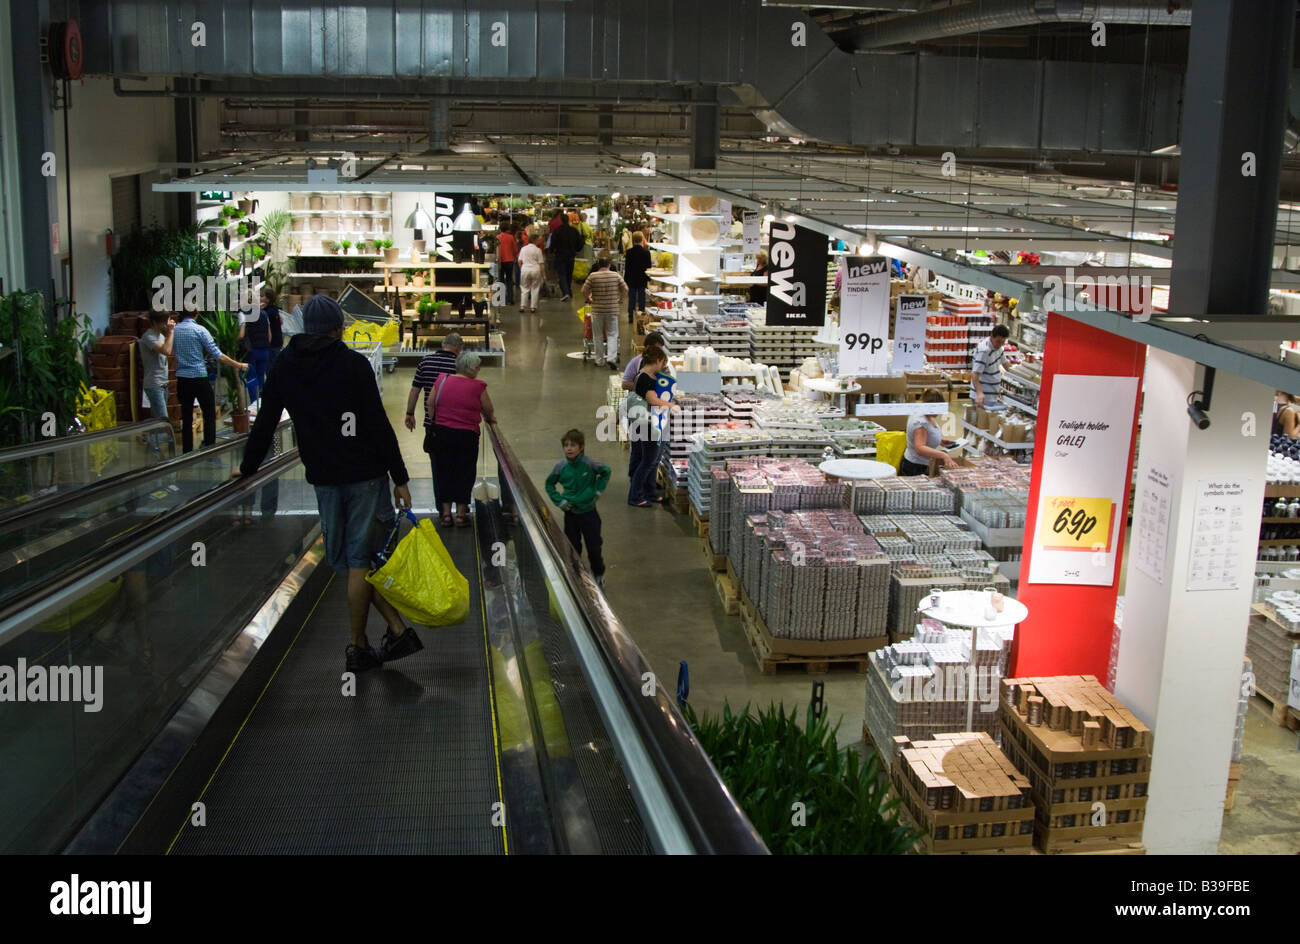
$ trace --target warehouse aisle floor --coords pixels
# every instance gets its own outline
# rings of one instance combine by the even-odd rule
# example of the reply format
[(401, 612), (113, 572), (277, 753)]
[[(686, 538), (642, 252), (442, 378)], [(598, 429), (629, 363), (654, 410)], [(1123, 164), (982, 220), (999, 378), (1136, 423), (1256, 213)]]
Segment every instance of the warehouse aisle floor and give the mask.
[[(538, 488), (561, 455), (560, 436), (572, 426), (584, 430), (588, 454), (613, 467), (612, 483), (600, 504), (607, 571), (605, 594), (663, 684), (675, 689), (679, 661), (690, 665), (691, 702), (697, 711), (718, 712), (726, 700), (734, 707), (780, 702), (803, 713), (814, 680), (824, 681), (826, 702), (831, 718), (840, 718), (839, 739), (841, 745), (860, 744), (865, 701), (865, 680), (850, 669), (836, 667), (829, 675), (813, 677), (791, 668), (767, 678), (758, 670), (738, 616), (727, 616), (715, 592), (689, 516), (677, 516), (664, 507), (640, 509), (627, 506), (627, 453), (618, 442), (600, 442), (597, 436), (610, 370), (565, 356), (582, 348), (582, 324), (576, 313), (577, 304), (542, 300), (538, 314), (521, 314), (513, 306), (505, 310), (506, 368), (485, 364), (479, 376), (486, 381), (503, 431)], [(1247, 729), (1243, 777), (1234, 811), (1225, 816), (1222, 853), (1275, 853), (1300, 851), (1300, 809), (1293, 799), (1300, 790), (1300, 754), (1296, 750), (1296, 736), (1273, 724), (1266, 714), (1253, 707)], [(428, 457), (421, 451), (422, 429), (408, 433), (402, 423), (413, 367), (384, 376), (384, 399), (413, 479), (429, 482)], [(620, 364), (632, 356), (630, 324), (620, 325)], [(480, 470), (495, 476), (495, 463), (487, 462)]]

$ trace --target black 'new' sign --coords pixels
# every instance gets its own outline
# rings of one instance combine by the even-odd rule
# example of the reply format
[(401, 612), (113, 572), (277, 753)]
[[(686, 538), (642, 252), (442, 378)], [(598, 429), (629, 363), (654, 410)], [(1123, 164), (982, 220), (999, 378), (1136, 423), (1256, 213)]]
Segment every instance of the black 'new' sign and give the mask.
[(768, 285), (765, 324), (771, 326), (822, 326), (825, 320), (828, 241), (826, 235), (783, 221), (775, 221), (771, 224), (769, 254)]

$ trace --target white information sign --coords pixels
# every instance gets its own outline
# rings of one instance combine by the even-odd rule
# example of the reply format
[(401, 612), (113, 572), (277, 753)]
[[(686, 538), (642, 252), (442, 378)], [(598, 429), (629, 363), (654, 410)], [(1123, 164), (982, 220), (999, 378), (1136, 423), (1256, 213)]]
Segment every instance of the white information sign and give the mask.
[(1197, 485), (1191, 548), (1186, 590), (1191, 591), (1224, 590), (1235, 589), (1239, 583), (1245, 554), (1254, 555), (1258, 542), (1258, 507), (1251, 516), (1245, 504), (1245, 495), (1250, 483), (1248, 479), (1214, 478), (1198, 480)]
[(1032, 540), (1032, 558), (1027, 580), (1032, 583), (1110, 586), (1113, 580), (1121, 525), (1120, 514), (1129, 486), (1128, 466), (1138, 386), (1137, 378), (1081, 375), (1056, 375), (1053, 379), (1049, 410), (1045, 421), (1040, 421), (1038, 448), (1042, 458), (1037, 517)]
[(1172, 476), (1165, 470), (1153, 465), (1146, 469), (1138, 484), (1138, 496), (1134, 511), (1133, 558), (1137, 568), (1163, 585), (1168, 535), (1172, 487)]
[(742, 214), (742, 250), (745, 255), (754, 255), (760, 251), (760, 214), (756, 211), (744, 210)]
[(892, 368), (895, 374), (905, 371), (918, 371), (924, 369), (928, 298), (922, 295), (899, 295), (896, 300), (895, 331)]
[(883, 256), (845, 256), (842, 262), (844, 276), (841, 291), (841, 324), (838, 372), (840, 376), (883, 376), (888, 373), (889, 363), (888, 332), (890, 260)]

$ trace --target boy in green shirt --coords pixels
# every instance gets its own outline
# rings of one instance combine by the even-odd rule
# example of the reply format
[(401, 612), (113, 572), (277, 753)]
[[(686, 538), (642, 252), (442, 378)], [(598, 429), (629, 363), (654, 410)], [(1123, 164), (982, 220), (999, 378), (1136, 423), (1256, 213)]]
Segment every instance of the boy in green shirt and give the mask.
[(607, 486), (611, 476), (611, 468), (584, 455), (585, 439), (582, 431), (575, 428), (568, 431), (562, 436), (562, 446), (565, 458), (555, 466), (546, 479), (545, 485), (548, 496), (565, 512), (564, 531), (578, 555), (582, 553), (582, 543), (585, 538), (592, 571), (598, 586), (603, 588), (605, 568), (602, 554), (601, 521), (594, 505)]

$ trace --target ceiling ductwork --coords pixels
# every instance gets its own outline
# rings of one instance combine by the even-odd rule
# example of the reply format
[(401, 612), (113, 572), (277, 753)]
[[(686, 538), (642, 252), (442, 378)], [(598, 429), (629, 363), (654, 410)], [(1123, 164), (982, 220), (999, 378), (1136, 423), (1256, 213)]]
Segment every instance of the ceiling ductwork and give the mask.
[(1096, 2), (1092, 0), (973, 0), (966, 3), (931, 12), (883, 18), (845, 35), (843, 39), (857, 50), (880, 49), (1010, 28), (1063, 23), (1089, 25), (1099, 22), (1108, 25), (1133, 24), (1172, 27), (1188, 27), (1191, 23), (1191, 0), (1128, 0), (1124, 2)]
[[(1145, 153), (1178, 138), (1183, 77), (1178, 69), (1145, 70), (1135, 63), (845, 52), (806, 13), (750, 0), (668, 0), (653, 9), (636, 0), (560, 3), (519, 1), (492, 11), (473, 9), (462, 0), (426, 0), (369, 6), (248, 0), (196, 4), (170, 0), (110, 0), (86, 8), (87, 74), (120, 77), (122, 94), (214, 96), (258, 101), (335, 99), (424, 102), (449, 97), (456, 108), (470, 102), (544, 102), (551, 106), (674, 104), (688, 110), (745, 107), (774, 135), (871, 148), (906, 148), (936, 153), (952, 149), (967, 158), (986, 148), (1119, 154)], [(940, 17), (967, 16), (963, 31), (1015, 24), (998, 13), (1064, 18), (1162, 16), (1167, 1), (1123, 4), (982, 0), (944, 11), (885, 19), (877, 29), (932, 29)], [(195, 77), (194, 89), (131, 89), (130, 78)], [(191, 45), (190, 22), (207, 13), (206, 46)], [(437, 112), (430, 115), (435, 149), (441, 142)], [(697, 114), (691, 127), (709, 129)]]

